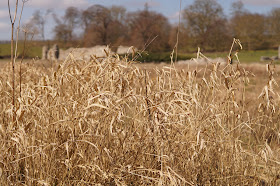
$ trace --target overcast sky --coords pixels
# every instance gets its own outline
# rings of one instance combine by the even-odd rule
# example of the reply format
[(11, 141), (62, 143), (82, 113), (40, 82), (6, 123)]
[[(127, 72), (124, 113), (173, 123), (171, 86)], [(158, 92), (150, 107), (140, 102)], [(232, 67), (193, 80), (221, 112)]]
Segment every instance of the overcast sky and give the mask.
[[(70, 6), (74, 6), (80, 9), (84, 9), (94, 4), (98, 4), (106, 6), (119, 5), (126, 7), (128, 11), (134, 11), (143, 9), (145, 3), (148, 2), (151, 10), (159, 12), (165, 15), (173, 23), (178, 21), (178, 13), (180, 9), (180, 0), (29, 0), (25, 5), (22, 22), (26, 22), (31, 17), (34, 11), (38, 9), (43, 10), (51, 9), (59, 15), (63, 15), (65, 9)], [(246, 9), (254, 13), (261, 13), (266, 14), (273, 8), (280, 8), (280, 0), (243, 0)], [(0, 40), (8, 40), (10, 35), (10, 22), (8, 15), (7, 0), (0, 0)], [(231, 4), (237, 0), (217, 0), (223, 6), (225, 14), (229, 16)], [(53, 21), (49, 21), (46, 27), (46, 35), (47, 39), (51, 39), (53, 35), (52, 31), (53, 25)], [(182, 9), (183, 9), (193, 3), (194, 0), (182, 0)], [(10, 0), (12, 6), (14, 5), (16, 0)], [(19, 0), (20, 3), (23, 0)]]

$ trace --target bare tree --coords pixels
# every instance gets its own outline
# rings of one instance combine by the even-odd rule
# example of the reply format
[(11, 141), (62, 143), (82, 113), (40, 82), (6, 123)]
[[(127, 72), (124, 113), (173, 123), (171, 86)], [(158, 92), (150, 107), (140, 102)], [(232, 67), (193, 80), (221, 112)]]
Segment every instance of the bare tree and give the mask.
[[(189, 33), (195, 40), (193, 44), (198, 45), (203, 48), (207, 48), (209, 44), (214, 42), (210, 40), (216, 37), (209, 37), (211, 32), (216, 32), (212, 30), (216, 29), (215, 25), (220, 27), (225, 25), (224, 21), (226, 21), (221, 5), (215, 0), (195, 0), (194, 3), (185, 9), (183, 17)], [(222, 35), (217, 35), (218, 39), (219, 42), (217, 44), (221, 44), (220, 42), (223, 41), (223, 36), (225, 36), (224, 34)], [(216, 28), (221, 31), (223, 28)], [(222, 22), (224, 23), (221, 25), (217, 23), (221, 23)]]
[(112, 21), (109, 26), (108, 35), (108, 39), (109, 43), (110, 43), (117, 46), (124, 44), (128, 44), (127, 37), (128, 39), (128, 25), (126, 22), (127, 18), (126, 17), (126, 10), (124, 7), (120, 6), (113, 6), (109, 8), (111, 16)]
[[(182, 26), (179, 29), (177, 25), (172, 25), (170, 33), (168, 40), (169, 45), (172, 46), (176, 46), (176, 48), (180, 48), (183, 51), (189, 51), (189, 48), (191, 43), (191, 39), (192, 39), (189, 35), (186, 28)], [(180, 39), (177, 40), (177, 36), (178, 34), (180, 35)], [(177, 43), (177, 47), (176, 44), (176, 42)], [(178, 41), (178, 44), (177, 42)]]
[(27, 25), (29, 28), (29, 30), (31, 30), (37, 35), (41, 35), (39, 36), (43, 39), (41, 40), (45, 40), (45, 25), (47, 21), (49, 14), (53, 11), (49, 9), (46, 11), (36, 10), (33, 14), (31, 19), (27, 24)]
[(233, 37), (238, 38), (240, 39), (243, 44), (244, 49), (253, 50), (262, 48), (266, 43), (266, 38), (267, 34), (265, 33), (266, 31), (266, 18), (264, 15), (258, 14), (254, 14), (247, 12), (246, 14), (245, 12), (242, 14), (238, 14), (232, 17), (230, 21), (230, 27), (233, 33)]
[(126, 19), (126, 9), (122, 6), (112, 6), (110, 9), (111, 16), (113, 21), (116, 21), (122, 23), (123, 25)]
[(234, 18), (234, 16), (238, 16), (244, 14), (244, 13), (248, 13), (248, 12), (244, 7), (244, 3), (240, 0), (237, 1), (232, 3), (231, 10), (231, 14)]
[(66, 24), (68, 28), (68, 32), (70, 41), (72, 41), (73, 37), (73, 33), (76, 28), (78, 25), (80, 18), (80, 11), (75, 7), (69, 7), (68, 9), (67, 7), (65, 14), (63, 18), (64, 22), (64, 24)]
[(84, 34), (85, 45), (108, 44), (109, 44), (109, 28), (111, 24), (113, 21), (112, 19), (110, 10), (100, 5), (93, 5), (83, 12), (82, 17), (85, 28), (85, 36)]
[[(271, 36), (272, 42), (273, 43), (277, 45), (279, 45), (280, 35), (280, 8), (274, 8), (269, 14), (268, 16), (269, 30)], [(274, 42), (279, 42), (277, 43)]]
[(150, 44), (149, 49), (149, 50), (154, 51), (163, 51), (169, 49), (168, 39), (170, 34), (171, 26), (168, 21), (168, 19), (164, 16), (162, 14), (151, 11), (149, 11), (147, 5), (144, 10), (133, 13), (128, 14), (128, 21), (130, 29), (129, 28), (130, 33), (129, 34), (131, 39), (131, 43), (135, 46), (139, 48), (146, 48), (149, 43), (156, 37), (156, 39)]
[(63, 41), (65, 43), (66, 43), (70, 40), (69, 36), (68, 32), (69, 34), (69, 31), (66, 24), (60, 23), (56, 25), (54, 29), (55, 37), (56, 40)]
[(91, 6), (82, 12), (82, 18), (81, 16), (83, 27), (84, 25), (84, 30), (87, 31), (92, 23), (96, 23), (99, 22), (100, 18), (98, 17), (105, 17), (100, 15), (104, 14), (107, 10), (108, 9), (103, 6), (99, 5), (94, 5), (92, 6)]
[(69, 41), (73, 41), (74, 34), (73, 34), (76, 29), (78, 28), (80, 17), (80, 11), (75, 7), (70, 7), (66, 9), (65, 14), (62, 18), (57, 17), (56, 14), (53, 14), (54, 19), (56, 23), (56, 25), (54, 29), (55, 37), (57, 40), (61, 40), (65, 43)]

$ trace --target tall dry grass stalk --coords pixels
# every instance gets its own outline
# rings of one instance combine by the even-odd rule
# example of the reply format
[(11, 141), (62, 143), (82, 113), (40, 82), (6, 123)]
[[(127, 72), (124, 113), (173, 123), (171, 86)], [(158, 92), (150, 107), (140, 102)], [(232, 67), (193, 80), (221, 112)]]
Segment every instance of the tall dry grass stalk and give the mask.
[(13, 118), (13, 122), (15, 122), (15, 90), (15, 67), (14, 50), (14, 25), (16, 20), (18, 5), (18, 0), (16, 0), (15, 10), (13, 18), (12, 17), (11, 11), (10, 0), (8, 0), (8, 5), (9, 15), (11, 26), (11, 56), (12, 72), (13, 76), (12, 85), (13, 90), (12, 93), (13, 101), (12, 99), (13, 109), (13, 113), (14, 111)]
[(260, 97), (247, 97), (252, 74), (238, 64), (223, 66), (214, 63), (205, 67), (186, 70), (178, 69), (173, 66), (160, 69), (146, 71), (130, 62), (111, 55), (103, 59), (93, 59), (89, 62), (78, 61), (70, 55), (69, 58), (53, 69), (30, 63), (21, 65), (25, 77), (22, 81), (22, 94), (16, 103), (16, 113), (17, 129), (10, 124), (13, 116), (11, 76), (10, 68), (1, 69), (0, 82), (0, 182), (4, 185), (120, 185), (238, 185), (277, 184), (279, 176), (279, 98), (273, 88), (275, 74), (271, 65), (268, 66), (268, 83), (264, 88)]
[[(9, 15), (11, 26), (11, 57), (12, 75), (13, 78), (12, 82), (12, 86), (13, 90), (12, 93), (13, 101), (12, 99), (13, 111), (13, 123), (15, 124), (16, 115), (15, 111), (16, 109), (15, 107), (16, 103), (15, 83), (16, 85), (15, 74), (15, 66), (16, 60), (18, 56), (18, 46), (20, 27), (21, 23), (21, 19), (25, 3), (29, 0), (22, 0), (22, 4), (20, 13), (18, 21), (15, 44), (16, 44), (14, 48), (14, 29), (15, 23), (17, 19), (18, 8), (19, 6), (19, 2), (20, 1), (16, 0), (15, 5), (14, 17), (13, 15), (12, 17), (11, 9), (10, 0), (8, 0), (8, 7)], [(25, 48), (25, 40), (24, 42), (24, 50)], [(24, 55), (23, 56), (21, 62), (23, 61)], [(21, 84), (21, 79), (20, 82)]]

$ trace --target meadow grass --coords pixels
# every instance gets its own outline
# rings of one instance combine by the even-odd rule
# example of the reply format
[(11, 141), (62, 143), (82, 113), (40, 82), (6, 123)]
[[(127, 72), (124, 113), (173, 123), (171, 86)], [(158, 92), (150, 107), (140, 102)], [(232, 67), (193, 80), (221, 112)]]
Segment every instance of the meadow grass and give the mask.
[[(241, 63), (255, 63), (259, 62), (265, 64), (268, 62), (260, 62), (261, 55), (262, 56), (266, 56), (270, 57), (274, 56), (278, 56), (278, 51), (276, 50), (263, 50), (249, 51), (243, 50), (238, 53), (239, 60), (243, 62)], [(228, 52), (217, 52), (213, 53), (205, 53), (205, 55), (211, 58), (219, 58), (217, 57), (227, 58)], [(280, 61), (276, 61), (277, 63)]]
[[(27, 44), (29, 44), (27, 48), (26, 54), (26, 58), (41, 58), (42, 54), (42, 47), (32, 43), (33, 42), (29, 43)], [(9, 58), (11, 53), (11, 44), (0, 44), (0, 57), (3, 56), (1, 57)], [(24, 45), (23, 47), (23, 42), (19, 42), (18, 47), (18, 51), (19, 51), (18, 55), (21, 55), (22, 50), (23, 52)]]
[(179, 66), (169, 65), (165, 66), (139, 65), (125, 59), (110, 55), (101, 59), (92, 58), (89, 62), (75, 60), (71, 55), (63, 62), (48, 62), (44, 64), (39, 62), (24, 63), (22, 67), (23, 71), (22, 92), (19, 94), (19, 84), (16, 84), (16, 121), (13, 122), (11, 75), (10, 65), (1, 68), (0, 79), (0, 182), (4, 185), (167, 185), (252, 185), (267, 184), (271, 185), (279, 183), (279, 121), (280, 112), (276, 70), (274, 65), (262, 66), (222, 65), (215, 63), (204, 66)]

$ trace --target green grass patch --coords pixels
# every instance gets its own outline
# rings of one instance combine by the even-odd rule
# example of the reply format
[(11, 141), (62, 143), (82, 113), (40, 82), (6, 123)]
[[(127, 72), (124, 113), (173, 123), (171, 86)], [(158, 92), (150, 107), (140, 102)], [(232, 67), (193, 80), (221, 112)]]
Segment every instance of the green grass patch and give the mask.
[[(241, 63), (255, 63), (257, 62), (262, 63), (266, 63), (270, 61), (261, 62), (260, 60), (261, 56), (266, 56), (270, 57), (279, 55), (277, 50), (267, 50), (247, 51), (243, 50), (238, 53), (238, 56)], [(137, 59), (137, 61), (146, 62), (170, 62), (170, 52), (166, 52), (164, 53), (142, 53)], [(227, 58), (228, 54), (228, 52), (215, 52), (211, 53), (203, 53), (206, 57), (211, 58), (216, 58), (220, 57), (223, 58)], [(196, 57), (196, 53), (179, 53), (178, 56), (178, 60), (187, 60)], [(235, 52), (233, 52), (234, 61), (237, 58), (234, 56)], [(275, 61), (277, 64), (280, 63), (279, 59), (278, 61)], [(130, 60), (133, 57), (129, 56)], [(174, 57), (173, 60), (175, 58), (175, 54), (174, 53)]]
[[(26, 53), (25, 58), (33, 58), (37, 57), (41, 58), (41, 46), (32, 45), (32, 43), (28, 43), (26, 49)], [(9, 58), (11, 53), (11, 45), (9, 44), (0, 44), (0, 57), (3, 58)], [(18, 44), (18, 52), (17, 52), (20, 57), (22, 55), (24, 46), (22, 42), (21, 42), (19, 43)]]
[[(243, 50), (238, 53), (238, 55), (240, 62), (245, 63), (249, 63), (258, 62), (265, 63), (260, 61), (261, 56), (266, 56), (270, 57), (279, 55), (277, 50), (263, 50), (251, 51), (247, 51)], [(216, 52), (214, 53), (204, 53), (207, 57), (214, 58), (220, 57), (225, 58), (227, 58), (228, 54), (228, 52)], [(235, 57), (234, 55), (234, 59), (236, 59)], [(234, 52), (233, 55), (235, 54)], [(278, 62), (280, 61), (275, 61)]]
[(6, 58), (10, 56), (11, 51), (10, 44), (0, 44), (0, 56), (1, 58), (5, 57)]
[(241, 51), (238, 56), (239, 56), (241, 62), (260, 62), (261, 55), (262, 56), (266, 56), (270, 57), (274, 56), (278, 56), (278, 51), (276, 50), (262, 50), (258, 51)]

